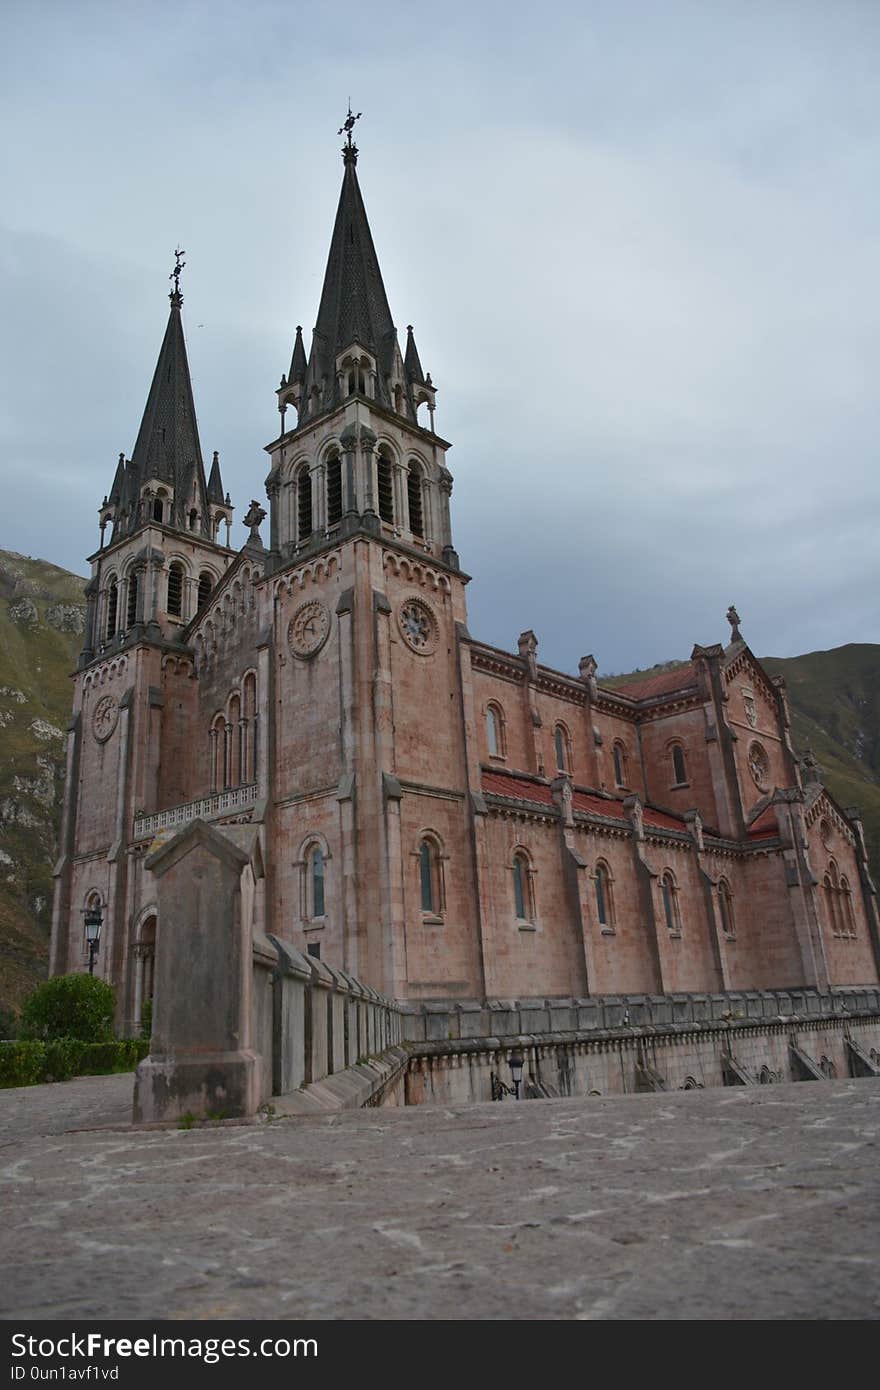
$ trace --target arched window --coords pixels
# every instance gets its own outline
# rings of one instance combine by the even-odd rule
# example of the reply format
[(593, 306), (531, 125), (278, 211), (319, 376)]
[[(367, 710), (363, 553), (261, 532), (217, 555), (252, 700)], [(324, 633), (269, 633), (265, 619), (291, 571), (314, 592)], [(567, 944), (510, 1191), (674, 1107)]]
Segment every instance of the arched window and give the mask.
[(626, 786), (626, 776), (627, 772), (626, 753), (623, 745), (618, 741), (614, 743), (612, 751), (615, 781), (616, 785), (621, 786)]
[(722, 878), (718, 884), (718, 898), (721, 923), (723, 934), (729, 938), (735, 937), (735, 927), (733, 911), (733, 899), (731, 890), (728, 881)]
[(571, 760), (569, 754), (569, 742), (567, 732), (563, 725), (557, 724), (554, 735), (556, 762), (557, 769), (561, 771), (571, 771)]
[(208, 573), (204, 572), (199, 576), (198, 587), (198, 611), (201, 612), (208, 604), (213, 587), (213, 577)]
[(666, 927), (671, 934), (678, 935), (681, 930), (678, 902), (678, 892), (674, 877), (670, 870), (663, 872), (661, 883), (661, 889)]
[(197, 531), (198, 515), (197, 508), (190, 509), (188, 521), (190, 531)]
[(846, 877), (842, 876), (840, 880), (840, 895), (842, 924), (844, 932), (854, 938), (856, 934), (856, 926), (853, 905), (853, 896)]
[(126, 623), (127, 627), (132, 627), (137, 620), (138, 606), (138, 574), (134, 571), (129, 574), (128, 583), (127, 612)]
[(116, 631), (118, 612), (118, 584), (115, 577), (111, 579), (108, 589), (107, 604), (106, 636), (108, 640), (113, 637)]
[(836, 863), (832, 860), (824, 877), (823, 884), (826, 901), (826, 909), (829, 925), (833, 934), (842, 935), (842, 926), (839, 899), (839, 875)]
[(420, 904), (423, 917), (441, 918), (445, 910), (445, 888), (443, 870), (443, 856), (439, 840), (432, 834), (427, 834), (422, 837), (417, 850)]
[(312, 484), (311, 473), (308, 465), (304, 465), (300, 470), (297, 476), (296, 496), (297, 504), (297, 538), (299, 543), (303, 543), (309, 539), (312, 533), (313, 525), (312, 500)]
[(240, 697), (235, 694), (229, 702), (228, 712), (227, 785), (233, 787), (241, 785), (242, 780), (241, 775), (241, 714)]
[(158, 523), (162, 523), (164, 518), (164, 512), (163, 501), (161, 497), (157, 497), (153, 500), (152, 513), (152, 519)]
[(184, 571), (181, 563), (176, 561), (171, 564), (168, 577), (167, 610), (170, 615), (178, 617), (182, 616), (183, 588)]
[(222, 791), (225, 785), (226, 767), (226, 743), (225, 720), (222, 714), (217, 714), (212, 722), (209, 738), (210, 782), (212, 795)]
[(421, 470), (417, 462), (410, 461), (407, 477), (407, 485), (409, 520), (410, 530), (413, 535), (420, 538), (424, 537), (423, 507), (422, 500), (422, 477)]
[(243, 687), (242, 738), (242, 781), (249, 784), (256, 779), (257, 755), (257, 740), (258, 718), (256, 702), (256, 677), (250, 673), (245, 676)]
[(486, 729), (489, 757), (503, 757), (505, 752), (504, 743), (504, 723), (503, 714), (499, 706), (491, 703), (486, 710)]
[(327, 525), (331, 527), (339, 524), (342, 516), (342, 468), (341, 459), (337, 454), (327, 460)]
[(514, 855), (513, 864), (513, 878), (514, 900), (516, 918), (519, 922), (532, 923), (534, 919), (534, 906), (532, 888), (532, 871), (528, 857), (524, 852), (519, 851)]
[(597, 916), (600, 926), (609, 929), (614, 929), (613, 908), (610, 871), (604, 861), (599, 861), (596, 868), (595, 880), (597, 907)]
[(392, 463), (386, 454), (380, 452), (377, 456), (378, 509), (381, 520), (393, 526), (394, 520), (394, 510), (392, 472)]
[(325, 913), (325, 864), (323, 852), (319, 846), (315, 846), (310, 852), (309, 861), (310, 897), (311, 917), (323, 917)]
[(676, 743), (671, 746), (671, 753), (673, 780), (673, 785), (683, 785), (687, 783), (687, 773), (684, 752), (682, 745)]

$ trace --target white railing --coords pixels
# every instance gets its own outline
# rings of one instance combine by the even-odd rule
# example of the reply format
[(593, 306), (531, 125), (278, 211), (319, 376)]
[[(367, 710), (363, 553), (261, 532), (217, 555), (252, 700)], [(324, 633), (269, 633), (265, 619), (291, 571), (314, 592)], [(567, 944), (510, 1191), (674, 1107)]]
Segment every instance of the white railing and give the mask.
[(257, 783), (229, 790), (148, 816), (136, 814), (133, 826), (133, 839), (139, 840), (153, 836), (160, 830), (184, 824), (196, 818), (208, 819), (253, 806), (257, 799)]

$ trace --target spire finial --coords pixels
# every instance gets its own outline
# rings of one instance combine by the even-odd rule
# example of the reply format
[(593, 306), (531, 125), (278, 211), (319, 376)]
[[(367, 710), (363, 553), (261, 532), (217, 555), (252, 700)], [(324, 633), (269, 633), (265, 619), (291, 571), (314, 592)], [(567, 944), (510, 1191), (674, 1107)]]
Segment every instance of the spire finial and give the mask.
[(174, 289), (169, 296), (173, 305), (179, 306), (183, 301), (179, 288), (179, 279), (186, 263), (182, 258), (186, 255), (186, 251), (178, 247), (174, 251), (175, 259), (175, 265), (168, 278), (174, 280)]
[(741, 620), (737, 612), (735, 605), (731, 604), (726, 614), (727, 620), (731, 626), (731, 642), (741, 642), (743, 639), (739, 627)]
[(350, 98), (349, 97), (347, 117), (337, 134), (346, 134), (346, 143), (343, 148), (342, 153), (345, 164), (351, 163), (356, 164), (358, 152), (357, 146), (352, 142), (352, 131), (357, 120), (361, 117), (362, 113), (352, 114)]

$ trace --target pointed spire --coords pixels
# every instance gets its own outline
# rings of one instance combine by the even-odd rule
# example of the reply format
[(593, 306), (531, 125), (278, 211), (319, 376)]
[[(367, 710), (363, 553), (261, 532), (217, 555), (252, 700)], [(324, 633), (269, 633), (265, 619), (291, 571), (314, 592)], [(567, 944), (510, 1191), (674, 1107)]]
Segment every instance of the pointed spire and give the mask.
[(189, 525), (190, 511), (196, 510), (201, 534), (211, 535), (206, 483), (182, 322), (179, 276), (183, 267), (181, 251), (176, 251), (177, 263), (172, 275), (176, 286), (169, 296), (171, 305), (168, 321), (131, 460), (126, 468), (121, 509), (114, 522), (114, 538), (137, 529), (143, 520), (140, 499), (143, 486), (153, 480), (167, 485), (174, 493), (173, 505), (164, 523), (183, 530), (192, 529)]
[(297, 324), (296, 333), (289, 374), (284, 384), (293, 385), (304, 381), (306, 373), (307, 364), (302, 335), (302, 326)]
[(125, 457), (123, 452), (120, 452), (116, 469), (112, 485), (107, 499), (111, 504), (118, 505), (122, 498), (125, 481)]
[(412, 325), (407, 325), (407, 342), (405, 356), (405, 369), (408, 381), (412, 384), (425, 385), (425, 379), (422, 369), (417, 348), (415, 342)]
[[(394, 408), (387, 384), (396, 364), (399, 373), (401, 359), (394, 325), (356, 173), (357, 148), (350, 141), (350, 129), (346, 126), (349, 139), (343, 151), (345, 168), (311, 348), (307, 364), (300, 421), (337, 404), (340, 398), (336, 367), (338, 356), (355, 343), (375, 356), (377, 368), (376, 397), (382, 404)], [(289, 383), (293, 387), (300, 367), (298, 339), (294, 346)]]
[(207, 489), (207, 498), (209, 503), (224, 505), (224, 492), (221, 479), (218, 451), (214, 451), (212, 463)]

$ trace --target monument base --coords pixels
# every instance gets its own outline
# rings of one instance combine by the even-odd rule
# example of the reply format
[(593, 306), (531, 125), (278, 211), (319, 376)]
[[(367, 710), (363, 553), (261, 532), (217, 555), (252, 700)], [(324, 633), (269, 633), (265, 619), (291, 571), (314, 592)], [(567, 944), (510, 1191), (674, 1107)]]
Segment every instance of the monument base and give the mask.
[(253, 1051), (242, 1050), (231, 1052), (202, 1053), (179, 1056), (150, 1056), (140, 1063), (136, 1071), (132, 1120), (136, 1123), (171, 1121), (189, 1118), (204, 1120), (248, 1117), (255, 1114), (263, 1098), (261, 1082), (262, 1060)]

